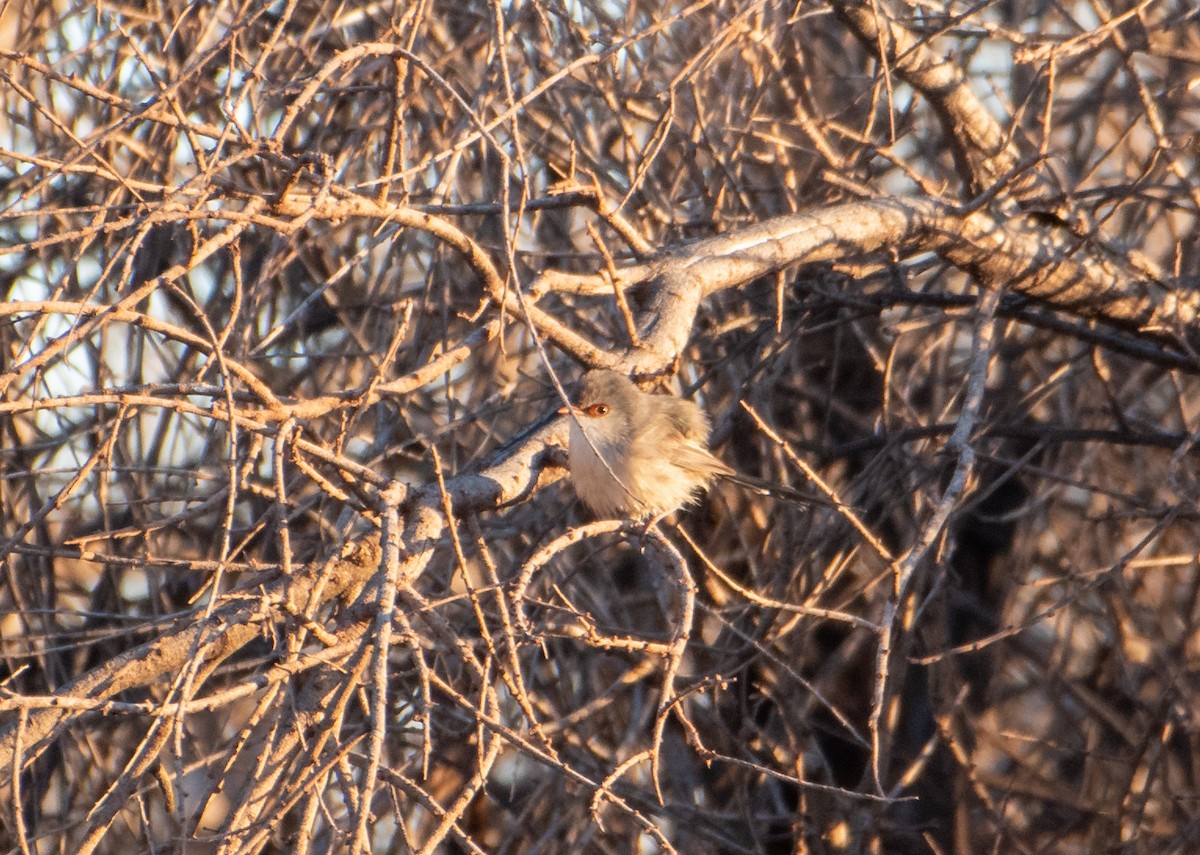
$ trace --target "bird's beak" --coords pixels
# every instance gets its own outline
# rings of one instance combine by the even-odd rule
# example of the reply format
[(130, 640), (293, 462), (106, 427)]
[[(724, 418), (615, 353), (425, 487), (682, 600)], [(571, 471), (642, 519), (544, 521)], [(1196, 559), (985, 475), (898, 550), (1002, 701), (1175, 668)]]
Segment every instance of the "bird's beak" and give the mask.
[(573, 408), (569, 405), (565, 405), (556, 410), (557, 414), (561, 415), (565, 415), (572, 411)]

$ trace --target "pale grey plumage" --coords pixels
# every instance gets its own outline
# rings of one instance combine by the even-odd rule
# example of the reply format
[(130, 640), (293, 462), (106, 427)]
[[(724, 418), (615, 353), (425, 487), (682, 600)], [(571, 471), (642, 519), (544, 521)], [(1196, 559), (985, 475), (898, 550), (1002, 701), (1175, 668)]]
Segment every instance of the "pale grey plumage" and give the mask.
[(640, 390), (632, 381), (613, 371), (600, 369), (587, 372), (581, 380), (572, 410), (569, 450), (571, 476), (578, 496), (600, 516), (636, 515), (657, 518), (695, 500), (698, 494), (714, 477), (734, 475), (733, 471), (708, 450), (710, 427), (707, 416), (694, 402), (673, 396), (651, 395)]

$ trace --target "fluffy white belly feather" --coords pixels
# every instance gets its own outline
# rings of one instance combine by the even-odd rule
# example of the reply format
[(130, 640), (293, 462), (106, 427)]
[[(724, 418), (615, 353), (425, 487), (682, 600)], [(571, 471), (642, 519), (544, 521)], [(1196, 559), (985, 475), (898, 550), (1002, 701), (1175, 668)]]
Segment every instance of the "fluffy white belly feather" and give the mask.
[(621, 464), (622, 459), (628, 461), (633, 456), (590, 434), (591, 445), (585, 440), (578, 424), (571, 422), (570, 469), (577, 494), (594, 512), (603, 517), (613, 517), (632, 513), (641, 516), (659, 516), (690, 502), (701, 485), (697, 480), (696, 473), (680, 467), (668, 454), (641, 459), (636, 472)]

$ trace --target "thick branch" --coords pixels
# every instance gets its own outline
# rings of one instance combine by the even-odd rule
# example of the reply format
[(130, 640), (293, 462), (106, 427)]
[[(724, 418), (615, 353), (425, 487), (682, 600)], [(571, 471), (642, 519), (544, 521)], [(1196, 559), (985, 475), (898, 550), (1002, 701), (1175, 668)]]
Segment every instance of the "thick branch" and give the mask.
[(657, 370), (686, 345), (701, 297), (746, 283), (794, 264), (835, 261), (894, 248), (909, 254), (933, 251), (977, 277), (985, 288), (1002, 288), (1059, 311), (1137, 331), (1168, 343), (1178, 343), (1178, 333), (1187, 334), (1197, 320), (1197, 296), (1191, 292), (1169, 291), (1159, 282), (1148, 281), (1069, 232), (1022, 216), (998, 220), (986, 211), (960, 212), (925, 198), (888, 197), (780, 217), (718, 237), (683, 246), (638, 269), (636, 275), (660, 282), (642, 330), (643, 351), (627, 360), (626, 368), (647, 372)]

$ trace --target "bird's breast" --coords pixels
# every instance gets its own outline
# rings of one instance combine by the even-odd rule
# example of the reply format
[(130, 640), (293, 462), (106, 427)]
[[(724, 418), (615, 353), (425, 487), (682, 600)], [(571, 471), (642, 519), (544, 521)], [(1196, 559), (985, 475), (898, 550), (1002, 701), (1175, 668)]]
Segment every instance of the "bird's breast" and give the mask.
[[(629, 514), (660, 516), (691, 502), (708, 477), (682, 465), (675, 459), (678, 447), (643, 448), (640, 443), (619, 444), (588, 433), (590, 444), (578, 424), (572, 422), (570, 429), (569, 459), (572, 479), (577, 494), (598, 515), (608, 517)], [(686, 440), (675, 445), (687, 445)]]
[(602, 516), (614, 516), (639, 509), (642, 500), (634, 491), (627, 458), (609, 441), (590, 432), (585, 436), (579, 424), (572, 421), (570, 428), (569, 459), (572, 481), (578, 495), (593, 511)]

